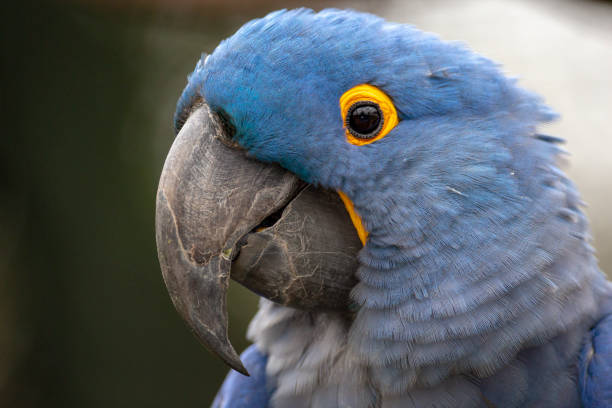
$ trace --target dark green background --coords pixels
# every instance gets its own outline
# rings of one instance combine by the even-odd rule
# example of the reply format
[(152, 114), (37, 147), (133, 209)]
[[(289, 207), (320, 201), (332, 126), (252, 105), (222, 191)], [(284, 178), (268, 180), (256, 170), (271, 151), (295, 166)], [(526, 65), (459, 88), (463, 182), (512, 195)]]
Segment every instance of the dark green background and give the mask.
[[(208, 51), (249, 19), (279, 7), (279, 2), (259, 2), (246, 8), (238, 2), (206, 2), (205, 6), (175, 8), (158, 0), (155, 6), (81, 3), (5, 2), (2, 6), (2, 91), (1, 95), (2, 131), (0, 154), (0, 407), (196, 407), (208, 406), (227, 368), (202, 348), (177, 315), (167, 295), (158, 266), (154, 237), (154, 203), (158, 177), (173, 136), (171, 119), (177, 97), (201, 52)], [(230, 294), (230, 337), (239, 352), (247, 345), (244, 335), (248, 321), (256, 309), (256, 296), (233, 284)], [(377, 11), (371, 3), (366, 9)]]
[[(182, 15), (170, 10), (27, 3), (2, 13), (3, 126), (1, 155), (0, 224), (0, 407), (50, 406), (54, 407), (183, 406), (208, 406), (227, 368), (202, 348), (177, 315), (166, 292), (157, 261), (153, 225), (156, 186), (162, 164), (173, 138), (172, 117), (175, 102), (202, 50), (212, 50), (216, 43), (233, 32), (250, 16)], [(230, 296), (232, 321), (230, 335), (238, 351), (247, 346), (244, 334), (247, 323), (256, 308), (255, 296), (234, 287)]]

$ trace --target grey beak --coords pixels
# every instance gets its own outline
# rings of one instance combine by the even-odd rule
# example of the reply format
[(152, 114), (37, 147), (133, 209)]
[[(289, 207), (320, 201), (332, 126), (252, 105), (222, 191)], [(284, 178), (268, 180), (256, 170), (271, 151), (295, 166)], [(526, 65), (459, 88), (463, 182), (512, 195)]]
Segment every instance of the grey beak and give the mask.
[(156, 233), (159, 260), (165, 282), (174, 305), (204, 345), (237, 371), (248, 375), (227, 335), (226, 291), (231, 277), (262, 296), (288, 306), (311, 310), (346, 309), (357, 266), (356, 255), (362, 245), (341, 202), (335, 193), (307, 186), (292, 174), (276, 165), (263, 163), (247, 157), (246, 152), (231, 146), (218, 116), (205, 103), (192, 113), (180, 131), (168, 154), (160, 180), (157, 196)]

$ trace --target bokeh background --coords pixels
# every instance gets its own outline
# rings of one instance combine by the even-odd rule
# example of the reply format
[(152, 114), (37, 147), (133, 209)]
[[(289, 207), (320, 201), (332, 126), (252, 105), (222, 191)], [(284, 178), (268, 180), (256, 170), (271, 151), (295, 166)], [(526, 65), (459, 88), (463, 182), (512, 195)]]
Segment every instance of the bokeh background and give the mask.
[[(159, 173), (173, 137), (171, 118), (177, 98), (201, 51), (211, 52), (216, 44), (248, 20), (278, 8), (305, 5), (318, 9), (331, 6), (369, 11), (440, 34), (444, 39), (466, 41), (476, 50), (502, 63), (507, 72), (521, 77), (523, 85), (542, 94), (564, 119), (542, 130), (567, 139), (571, 165), (568, 170), (584, 195), (602, 268), (612, 273), (612, 180), (612, 2), (568, 0), (517, 1), (513, 0), (469, 1), (435, 0), (351, 2), (309, 1), (167, 0), (61, 1), (60, 2), (4, 1), (0, 7), (2, 53), (0, 171), (0, 407), (208, 407), (227, 370), (222, 363), (200, 346), (174, 310), (167, 295), (158, 266), (154, 238), (154, 200)], [(230, 293), (230, 336), (238, 351), (246, 347), (245, 327), (258, 306), (256, 296), (233, 284)]]

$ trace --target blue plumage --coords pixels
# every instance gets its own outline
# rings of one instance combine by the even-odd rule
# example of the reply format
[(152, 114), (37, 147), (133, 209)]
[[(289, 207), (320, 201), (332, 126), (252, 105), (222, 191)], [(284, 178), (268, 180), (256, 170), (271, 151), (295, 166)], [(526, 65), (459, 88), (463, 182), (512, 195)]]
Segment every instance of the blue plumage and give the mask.
[(272, 390), (270, 386), (266, 384), (265, 369), (267, 358), (258, 351), (256, 346), (252, 345), (245, 350), (241, 355), (241, 360), (251, 375), (247, 377), (233, 370), (229, 372), (223, 384), (212, 405), (213, 408), (254, 408), (267, 406), (270, 396)]
[[(247, 24), (199, 62), (177, 106), (176, 122), (199, 96), (232, 122), (235, 140), (258, 160), (278, 163), (307, 182), (342, 191), (351, 198), (370, 235), (360, 255), (359, 281), (350, 296), (361, 307), (353, 319), (331, 313), (315, 315), (264, 303), (250, 330), (250, 336), (268, 357), (265, 380), (276, 385), (271, 399), (276, 406), (478, 406), (539, 407), (610, 406), (612, 325), (603, 304), (612, 296), (612, 288), (597, 268), (578, 192), (558, 167), (562, 152), (556, 139), (537, 134), (537, 125), (555, 119), (555, 115), (540, 99), (503, 75), (497, 65), (459, 44), (442, 42), (435, 36), (367, 14), (334, 10), (321, 11), (280, 11)], [(391, 96), (401, 122), (384, 138), (362, 147), (347, 143), (338, 100), (346, 90), (363, 83), (372, 84)], [(231, 373), (218, 398), (233, 395), (239, 402), (255, 385), (261, 389), (253, 395), (264, 407), (263, 366), (255, 363), (257, 373), (251, 383)], [(579, 357), (587, 331), (587, 342), (579, 364)]]
[(612, 313), (610, 313), (595, 325), (587, 334), (584, 347), (581, 353), (579, 370), (580, 374), (579, 378), (581, 390), (581, 396), (584, 406), (590, 408), (597, 408), (612, 407)]

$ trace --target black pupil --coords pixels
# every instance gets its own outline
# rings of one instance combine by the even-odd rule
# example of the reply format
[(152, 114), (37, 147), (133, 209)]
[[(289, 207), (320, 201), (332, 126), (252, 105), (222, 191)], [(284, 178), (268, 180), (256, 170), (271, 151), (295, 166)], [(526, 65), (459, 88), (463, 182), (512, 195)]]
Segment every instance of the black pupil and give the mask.
[(349, 121), (350, 128), (361, 135), (368, 135), (376, 130), (380, 122), (380, 112), (375, 106), (369, 105), (363, 105), (357, 107), (351, 111)]

